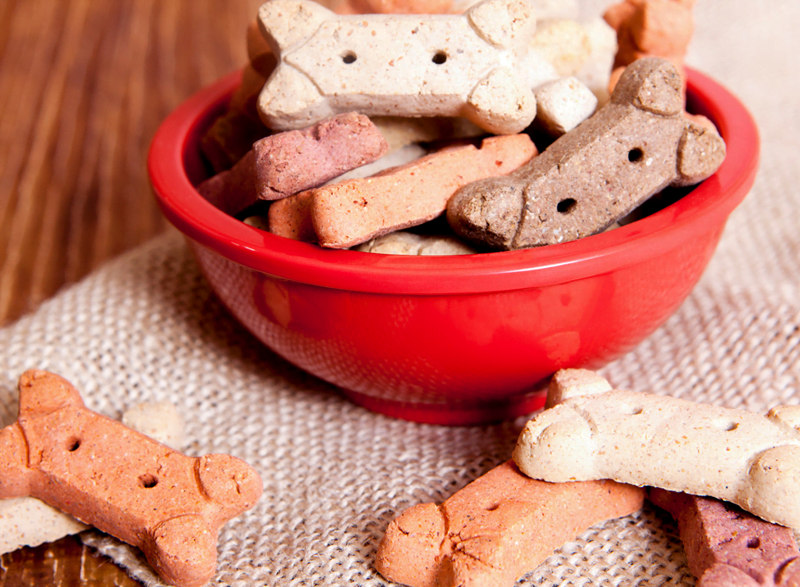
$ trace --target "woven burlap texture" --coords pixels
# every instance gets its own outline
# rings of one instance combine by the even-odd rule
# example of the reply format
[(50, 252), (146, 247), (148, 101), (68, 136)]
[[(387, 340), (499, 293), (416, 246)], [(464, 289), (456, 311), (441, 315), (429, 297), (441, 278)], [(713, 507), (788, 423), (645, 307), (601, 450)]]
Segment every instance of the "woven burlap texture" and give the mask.
[[(47, 369), (63, 375), (80, 389), (89, 407), (113, 418), (143, 400), (172, 400), (187, 420), (188, 454), (231, 453), (251, 463), (263, 476), (265, 493), (255, 508), (224, 526), (219, 539), (219, 571), (212, 585), (316, 586), (387, 585), (373, 569), (375, 549), (388, 523), (405, 508), (421, 502), (438, 502), (509, 457), (523, 421), (478, 428), (437, 427), (388, 419), (352, 405), (324, 383), (296, 369), (263, 347), (228, 315), (207, 287), (181, 237), (172, 232), (116, 260), (0, 333), (0, 414), (5, 425), (17, 418), (17, 378), (28, 367)], [(775, 404), (800, 402), (800, 122), (798, 77), (794, 64), (800, 45), (793, 23), (800, 22), (800, 3), (793, 1), (700, 0), (696, 6), (697, 31), (688, 62), (728, 86), (754, 112), (762, 137), (762, 164), (753, 191), (730, 219), (718, 249), (699, 285), (672, 318), (634, 351), (601, 370), (614, 386), (763, 412)], [(517, 585), (694, 585), (671, 518), (648, 505), (640, 513), (592, 528), (557, 552)], [(101, 535), (91, 533), (83, 539), (109, 555), (148, 585), (160, 584), (135, 551)]]

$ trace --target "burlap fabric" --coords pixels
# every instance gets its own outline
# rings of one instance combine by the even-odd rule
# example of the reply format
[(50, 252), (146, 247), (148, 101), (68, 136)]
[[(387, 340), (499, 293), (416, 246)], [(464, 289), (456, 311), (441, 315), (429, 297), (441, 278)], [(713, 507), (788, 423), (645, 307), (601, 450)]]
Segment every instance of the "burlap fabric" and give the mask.
[[(436, 427), (387, 419), (350, 404), (326, 384), (306, 375), (266, 350), (227, 314), (210, 292), (180, 236), (172, 232), (115, 261), (47, 303), (36, 312), (0, 332), (0, 413), (5, 425), (17, 416), (16, 378), (28, 367), (54, 370), (76, 384), (91, 408), (113, 417), (142, 400), (171, 400), (187, 419), (188, 453), (230, 452), (254, 465), (264, 478), (265, 493), (256, 507), (223, 528), (219, 541), (219, 571), (213, 585), (327, 586), (387, 584), (372, 568), (376, 546), (391, 518), (415, 503), (443, 500), (461, 487), (509, 457), (522, 422), (475, 428)], [(795, 0), (699, 0), (696, 9), (698, 28), (688, 62), (724, 83), (745, 102), (757, 118), (763, 140), (761, 170), (752, 193), (731, 217), (719, 248), (701, 282), (675, 315), (629, 355), (602, 369), (613, 385), (762, 412), (774, 404), (800, 402), (800, 110), (796, 55), (800, 54), (800, 39), (794, 24), (800, 21), (800, 4)], [(675, 527), (670, 518), (649, 505), (640, 513), (590, 529), (574, 542), (566, 545), (518, 584), (523, 585), (693, 585)], [(84, 539), (115, 559), (148, 585), (160, 584), (134, 551), (95, 533)]]

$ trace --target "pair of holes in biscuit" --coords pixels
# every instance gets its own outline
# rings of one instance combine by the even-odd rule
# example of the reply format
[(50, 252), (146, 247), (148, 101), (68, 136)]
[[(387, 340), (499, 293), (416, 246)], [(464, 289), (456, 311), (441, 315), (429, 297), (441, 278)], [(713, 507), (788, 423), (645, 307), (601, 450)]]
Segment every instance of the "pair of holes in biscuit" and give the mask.
[[(437, 51), (432, 58), (432, 63), (439, 65), (444, 64), (447, 60), (447, 54), (443, 51)], [(348, 51), (342, 54), (342, 62), (348, 65), (354, 63), (357, 59), (357, 55), (352, 51)]]

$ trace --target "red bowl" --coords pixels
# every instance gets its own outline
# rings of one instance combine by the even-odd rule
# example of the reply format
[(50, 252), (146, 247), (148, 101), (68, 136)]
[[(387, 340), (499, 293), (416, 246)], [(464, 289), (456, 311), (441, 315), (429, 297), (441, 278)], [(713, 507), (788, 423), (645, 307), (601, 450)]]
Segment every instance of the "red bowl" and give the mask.
[(599, 367), (627, 352), (661, 325), (685, 299), (708, 264), (730, 213), (742, 201), (752, 185), (758, 165), (759, 139), (754, 121), (742, 104), (724, 88), (700, 73), (688, 71), (688, 108), (714, 120), (727, 144), (727, 158), (717, 173), (675, 203), (645, 218), (611, 231), (568, 243), (527, 250), (449, 257), (409, 257), (327, 249), (270, 234), (228, 216), (204, 200), (194, 188), (207, 174), (198, 149), (201, 134), (224, 109), (241, 76), (233, 73), (188, 99), (163, 122), (153, 140), (148, 159), (149, 174), (159, 204), (167, 219), (185, 234), (209, 283), (233, 315), (270, 348), (292, 363), (337, 386), (354, 402), (386, 415), (428, 423), (459, 425), (493, 422), (529, 413), (542, 405), (544, 397), (539, 383), (561, 367)]

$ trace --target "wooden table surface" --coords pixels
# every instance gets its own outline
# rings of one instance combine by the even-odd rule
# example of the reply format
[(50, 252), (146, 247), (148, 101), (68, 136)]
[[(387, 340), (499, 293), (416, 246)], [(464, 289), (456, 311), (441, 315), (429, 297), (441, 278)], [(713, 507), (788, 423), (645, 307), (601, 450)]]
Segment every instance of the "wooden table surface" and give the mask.
[[(256, 14), (260, 0), (0, 0), (0, 324), (8, 324), (36, 307), (66, 285), (77, 281), (106, 261), (162, 232), (167, 227), (150, 192), (145, 165), (148, 145), (159, 123), (183, 100), (202, 87), (246, 62), (245, 29)], [(26, 548), (1, 556), (0, 585), (9, 587), (138, 585), (123, 572), (72, 537), (37, 548)]]

